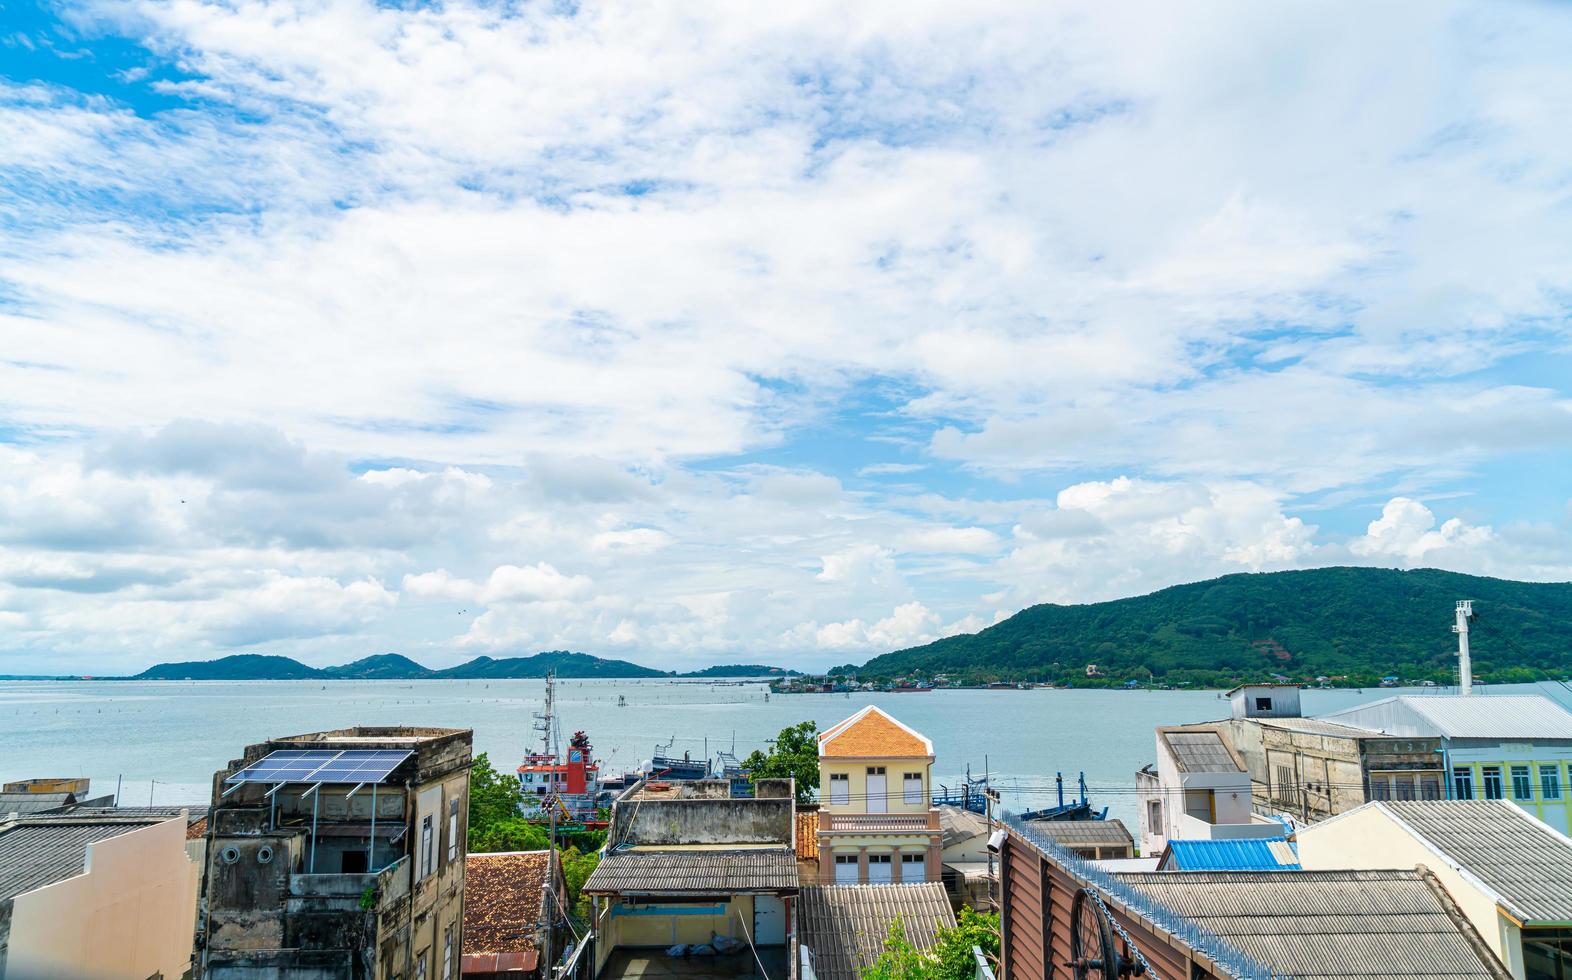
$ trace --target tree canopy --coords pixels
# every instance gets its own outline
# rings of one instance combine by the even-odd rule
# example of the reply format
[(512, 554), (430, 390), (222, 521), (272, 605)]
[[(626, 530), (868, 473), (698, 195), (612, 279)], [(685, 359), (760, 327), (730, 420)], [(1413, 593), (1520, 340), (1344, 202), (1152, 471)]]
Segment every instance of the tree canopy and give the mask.
[(1000, 917), (995, 913), (980, 913), (968, 907), (962, 907), (956, 927), (941, 929), (933, 946), (920, 951), (908, 939), (899, 916), (891, 925), (879, 958), (861, 972), (861, 980), (972, 980), (975, 974), (974, 948), (980, 949), (990, 963), (998, 963)]
[(767, 753), (756, 750), (743, 761), (742, 767), (750, 773), (750, 780), (769, 778), (794, 778), (797, 803), (813, 802), (820, 783), (816, 722), (809, 720), (781, 730)]

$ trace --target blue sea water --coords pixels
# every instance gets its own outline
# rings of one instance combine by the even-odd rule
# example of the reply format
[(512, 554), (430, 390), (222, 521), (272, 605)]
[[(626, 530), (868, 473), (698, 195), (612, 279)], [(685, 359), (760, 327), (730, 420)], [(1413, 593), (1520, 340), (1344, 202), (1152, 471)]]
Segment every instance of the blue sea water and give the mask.
[[(762, 684), (730, 685), (671, 680), (567, 680), (558, 682), (558, 715), (563, 736), (585, 729), (608, 769), (631, 768), (651, 755), (656, 744), (676, 738), (674, 749), (701, 758), (734, 745), (739, 756), (764, 745), (782, 728), (810, 718), (826, 728), (871, 702), (932, 738), (937, 753), (934, 782), (955, 784), (970, 766), (975, 775), (989, 767), (1009, 809), (1041, 807), (1054, 801), (1054, 773), (1064, 772), (1068, 791), (1083, 770), (1094, 801), (1134, 827), (1134, 771), (1153, 758), (1154, 727), (1226, 718), (1230, 705), (1215, 692), (1082, 690), (974, 691), (860, 695), (770, 695)], [(473, 728), (475, 752), (487, 752), (499, 769), (510, 768), (535, 744), (532, 715), (542, 707), (543, 682), (537, 680), (439, 681), (134, 682), (130, 681), (0, 682), (0, 780), (40, 776), (88, 776), (97, 794), (113, 792), (119, 782), (125, 804), (208, 802), (213, 774), (249, 744), (273, 736), (359, 725), (447, 726)], [(1320, 713), (1407, 691), (1304, 691), (1305, 713)], [(1566, 704), (1572, 700), (1562, 687), (1485, 688), (1485, 694), (1538, 690)]]

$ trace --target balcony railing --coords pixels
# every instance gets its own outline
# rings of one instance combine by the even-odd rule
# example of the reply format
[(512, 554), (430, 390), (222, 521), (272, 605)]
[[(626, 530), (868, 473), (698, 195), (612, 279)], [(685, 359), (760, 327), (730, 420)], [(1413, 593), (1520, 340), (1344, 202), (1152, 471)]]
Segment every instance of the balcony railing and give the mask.
[(902, 814), (890, 813), (856, 814), (833, 813), (827, 810), (820, 810), (819, 820), (820, 830), (830, 832), (916, 832), (940, 829), (938, 812), (931, 809), (924, 813), (910, 813)]

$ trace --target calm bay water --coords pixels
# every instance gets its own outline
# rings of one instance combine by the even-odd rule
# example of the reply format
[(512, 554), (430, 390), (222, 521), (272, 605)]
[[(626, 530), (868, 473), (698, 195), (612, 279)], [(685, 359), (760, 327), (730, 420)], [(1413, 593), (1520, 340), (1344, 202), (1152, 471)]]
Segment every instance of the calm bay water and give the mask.
[[(988, 763), (1009, 807), (1019, 810), (1051, 803), (1054, 772), (1063, 770), (1069, 783), (1084, 769), (1094, 800), (1134, 826), (1134, 771), (1153, 758), (1153, 727), (1225, 718), (1229, 705), (1214, 692), (1122, 691), (947, 691), (917, 694), (765, 696), (764, 685), (722, 686), (701, 682), (565, 680), (558, 683), (558, 709), (563, 737), (583, 728), (610, 769), (631, 768), (651, 755), (656, 743), (676, 737), (675, 750), (699, 758), (733, 744), (741, 757), (787, 726), (810, 718), (824, 728), (872, 702), (929, 736), (936, 746), (935, 783), (956, 783), (969, 763), (976, 774)], [(64, 682), (0, 682), (0, 780), (39, 776), (89, 776), (97, 793), (113, 792), (119, 777), (126, 804), (208, 802), (212, 774), (249, 744), (270, 737), (363, 724), (468, 727), (475, 731), (475, 752), (487, 752), (499, 769), (512, 767), (534, 739), (532, 714), (542, 706), (542, 681)], [(1402, 691), (1304, 691), (1305, 712), (1322, 713)], [(1518, 687), (1513, 693), (1536, 689), (1567, 704), (1564, 689)]]

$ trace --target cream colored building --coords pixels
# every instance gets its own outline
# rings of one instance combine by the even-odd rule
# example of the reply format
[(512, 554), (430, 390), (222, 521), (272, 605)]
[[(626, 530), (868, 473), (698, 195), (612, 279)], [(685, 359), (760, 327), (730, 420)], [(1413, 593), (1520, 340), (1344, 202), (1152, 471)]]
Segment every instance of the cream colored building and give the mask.
[(191, 968), (200, 867), (188, 857), (184, 813), (168, 818), (69, 815), (20, 819), (0, 825), (0, 977), (34, 980), (86, 980), (160, 976), (176, 979)]
[(1304, 871), (1402, 869), (1421, 865), (1432, 872), (1499, 959), (1518, 980), (1560, 980), (1572, 974), (1572, 840), (1508, 801), (1455, 801), (1374, 802), (1297, 831), (1299, 861)]
[(941, 881), (942, 834), (939, 813), (931, 804), (931, 770), (934, 758), (932, 741), (871, 704), (818, 736), (821, 805), (818, 830), (820, 881), (826, 884), (867, 884)]

